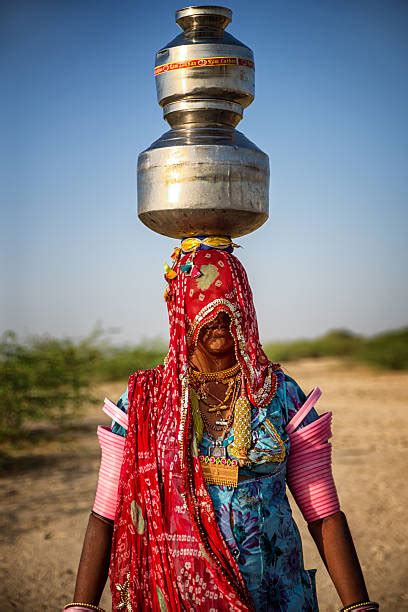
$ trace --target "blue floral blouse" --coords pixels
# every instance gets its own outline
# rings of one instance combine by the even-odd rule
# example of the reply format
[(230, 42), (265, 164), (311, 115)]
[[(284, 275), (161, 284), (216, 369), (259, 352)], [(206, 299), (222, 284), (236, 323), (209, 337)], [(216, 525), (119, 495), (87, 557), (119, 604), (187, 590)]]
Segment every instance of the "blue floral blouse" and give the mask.
[[(252, 410), (252, 446), (249, 456), (253, 463), (248, 467), (239, 469), (239, 473), (248, 477), (235, 487), (221, 485), (208, 485), (208, 490), (212, 499), (215, 513), (222, 533), (238, 563), (252, 597), (257, 612), (318, 612), (315, 582), (315, 570), (305, 570), (300, 535), (292, 514), (286, 493), (286, 464), (290, 446), (284, 427), (307, 398), (299, 385), (289, 376), (278, 370), (279, 383), (276, 395), (266, 408)], [(213, 443), (212, 439), (205, 431), (198, 450), (206, 456)], [(128, 406), (127, 389), (116, 404), (127, 413)], [(314, 408), (303, 421), (302, 427), (319, 417)], [(112, 431), (125, 436), (125, 430), (113, 421)], [(227, 447), (233, 439), (233, 429), (222, 443)]]

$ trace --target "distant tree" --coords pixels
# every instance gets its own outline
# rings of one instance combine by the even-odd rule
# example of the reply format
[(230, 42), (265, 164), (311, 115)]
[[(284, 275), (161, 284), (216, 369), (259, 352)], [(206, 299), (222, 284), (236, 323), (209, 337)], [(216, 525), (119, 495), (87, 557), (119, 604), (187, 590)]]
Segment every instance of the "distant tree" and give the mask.
[(79, 405), (88, 395), (91, 378), (101, 353), (95, 344), (95, 336), (91, 335), (86, 339), (77, 343), (67, 339), (60, 340), (49, 337), (33, 337), (22, 343), (13, 331), (6, 331), (0, 339), (0, 438), (11, 436), (19, 433), (24, 425), (29, 421), (48, 420), (52, 422), (61, 422), (73, 416)]

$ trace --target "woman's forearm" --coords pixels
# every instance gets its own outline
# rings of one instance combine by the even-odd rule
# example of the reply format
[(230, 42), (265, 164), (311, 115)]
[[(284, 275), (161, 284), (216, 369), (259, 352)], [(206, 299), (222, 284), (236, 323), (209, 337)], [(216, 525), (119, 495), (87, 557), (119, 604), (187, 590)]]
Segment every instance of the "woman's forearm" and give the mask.
[(78, 570), (74, 597), (74, 601), (87, 603), (98, 605), (107, 579), (108, 574), (113, 530), (113, 525), (103, 521), (91, 514), (89, 520), (86, 532)]
[(333, 515), (309, 524), (308, 528), (316, 544), (322, 559), (330, 575), (335, 587), (344, 606), (350, 605), (356, 602), (369, 600), (361, 568), (344, 512), (339, 512)]

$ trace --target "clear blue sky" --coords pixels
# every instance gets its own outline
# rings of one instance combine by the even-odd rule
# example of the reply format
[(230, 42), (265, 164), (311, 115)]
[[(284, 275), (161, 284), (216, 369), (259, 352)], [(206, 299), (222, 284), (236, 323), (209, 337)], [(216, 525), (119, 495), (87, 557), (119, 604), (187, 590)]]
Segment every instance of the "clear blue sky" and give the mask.
[[(1, 314), (0, 329), (78, 337), (87, 334), (98, 319), (104, 326), (122, 329), (118, 339), (135, 342), (143, 338), (167, 337), (167, 318), (163, 295), (162, 267), (176, 241), (155, 235), (138, 221), (136, 213), (136, 156), (167, 129), (157, 102), (153, 75), (154, 53), (178, 33), (173, 11), (182, 6), (178, 1), (96, 0), (4, 1), (0, 7), (1, 131)], [(270, 221), (254, 234), (238, 241), (245, 248), (238, 252), (252, 283), (263, 340), (313, 336), (339, 326), (369, 334), (408, 323), (407, 214), (408, 2), (391, 0), (254, 1), (232, 0), (226, 3), (234, 12), (229, 31), (254, 49), (256, 65), (256, 97), (239, 128), (271, 157)]]

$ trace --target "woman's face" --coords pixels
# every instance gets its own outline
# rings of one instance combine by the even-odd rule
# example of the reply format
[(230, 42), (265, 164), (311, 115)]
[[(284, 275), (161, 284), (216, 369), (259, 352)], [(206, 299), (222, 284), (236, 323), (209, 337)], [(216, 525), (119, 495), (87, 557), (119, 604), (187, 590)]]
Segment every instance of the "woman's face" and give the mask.
[(234, 351), (234, 339), (230, 331), (230, 318), (228, 314), (222, 311), (216, 316), (216, 318), (202, 328), (199, 335), (198, 343), (201, 344), (208, 354), (215, 356), (222, 356)]

